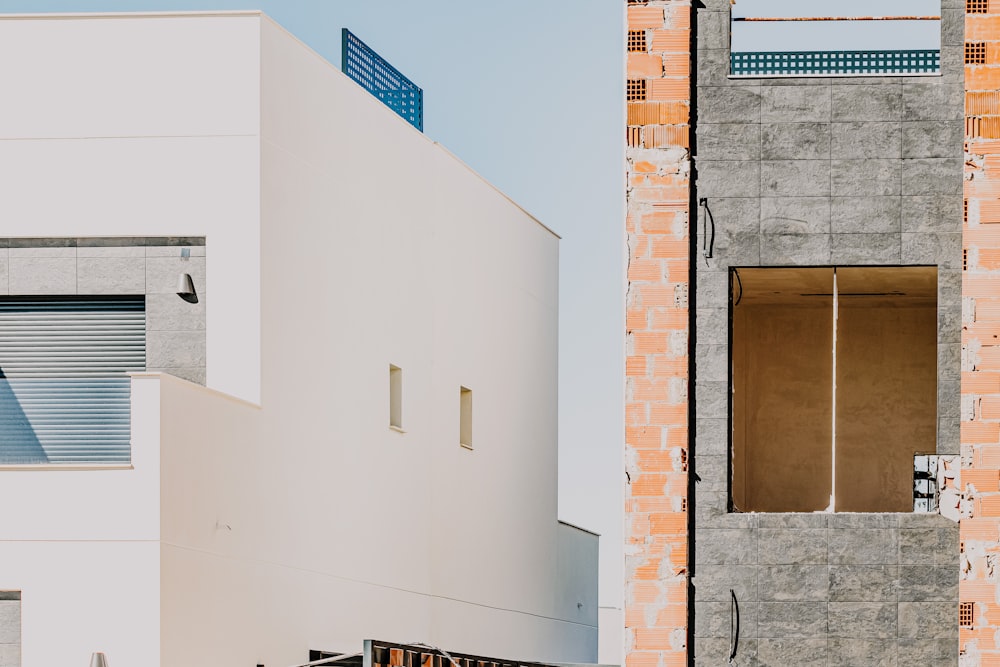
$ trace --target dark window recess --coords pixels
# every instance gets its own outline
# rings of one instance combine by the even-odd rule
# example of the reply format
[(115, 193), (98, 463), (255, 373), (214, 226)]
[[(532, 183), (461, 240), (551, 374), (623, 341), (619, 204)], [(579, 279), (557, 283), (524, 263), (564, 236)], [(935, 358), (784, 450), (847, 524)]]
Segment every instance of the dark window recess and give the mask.
[(645, 79), (627, 79), (627, 101), (642, 101), (646, 99), (647, 89), (647, 83)]
[(989, 9), (989, 0), (966, 0), (966, 12), (971, 14), (980, 13), (988, 13)]
[(986, 64), (987, 57), (987, 48), (985, 42), (965, 42), (965, 64)]
[(914, 455), (936, 451), (937, 319), (937, 272), (935, 267), (868, 267), (768, 268), (747, 267), (732, 270), (731, 381), (732, 385), (732, 500), (735, 510), (766, 512), (912, 512), (914, 505)]

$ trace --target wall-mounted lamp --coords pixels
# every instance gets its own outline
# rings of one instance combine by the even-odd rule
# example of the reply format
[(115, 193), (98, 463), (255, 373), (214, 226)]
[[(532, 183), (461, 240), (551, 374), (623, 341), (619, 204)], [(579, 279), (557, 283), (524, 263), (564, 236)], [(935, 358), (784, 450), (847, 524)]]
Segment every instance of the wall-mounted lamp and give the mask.
[(108, 667), (108, 663), (105, 654), (102, 652), (94, 652), (91, 657), (90, 667)]
[(178, 280), (176, 294), (189, 303), (197, 303), (198, 299), (191, 275), (187, 273), (180, 273)]

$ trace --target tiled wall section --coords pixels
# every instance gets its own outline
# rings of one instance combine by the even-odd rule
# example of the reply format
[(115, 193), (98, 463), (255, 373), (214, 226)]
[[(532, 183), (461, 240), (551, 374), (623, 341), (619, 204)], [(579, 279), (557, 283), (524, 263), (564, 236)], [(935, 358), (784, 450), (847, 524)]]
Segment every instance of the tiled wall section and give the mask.
[(19, 592), (0, 591), (0, 667), (21, 667), (21, 604)]
[(626, 462), (628, 477), (625, 512), (626, 557), (625, 614), (625, 659), (627, 667), (678, 667), (687, 664), (688, 564), (687, 540), (688, 354), (689, 330), (689, 202), (690, 192), (688, 143), (690, 102), (690, 0), (627, 3), (630, 50), (628, 54), (629, 88), (627, 142), (628, 191), (627, 236), (629, 255), (627, 305)]
[[(199, 238), (150, 237), (114, 238), (54, 238), (36, 239), (22, 238), (0, 239), (0, 295), (76, 295), (145, 294), (147, 325), (146, 338), (147, 370), (166, 372), (201, 384), (205, 383), (205, 303), (207, 296), (205, 239)], [(197, 294), (197, 303), (190, 303), (177, 296), (178, 276), (183, 273), (191, 274)]]
[[(693, 506), (696, 527), (692, 542), (696, 665), (725, 665), (729, 654), (730, 588), (736, 592), (744, 622), (735, 665), (957, 664), (957, 526), (933, 515), (745, 515), (728, 513), (728, 268), (734, 266), (931, 264), (938, 266), (938, 453), (959, 452), (962, 269), (963, 5), (955, 0), (942, 0), (942, 77), (727, 79), (730, 0), (705, 0), (697, 16), (696, 196), (706, 198), (715, 220), (714, 257), (697, 261), (695, 379), (696, 423), (691, 465), (697, 477)], [(919, 555), (910, 548), (918, 537), (935, 546)]]
[(963, 666), (1000, 665), (1000, 589), (997, 566), (1000, 555), (1000, 223), (1000, 88), (1000, 1), (971, 2), (966, 19), (966, 40), (987, 43), (985, 63), (966, 65), (966, 152), (964, 192), (967, 203), (967, 219), (964, 229), (964, 247), (968, 263), (963, 282), (964, 315), (962, 386), (962, 481), (971, 517), (961, 520), (962, 551), (960, 593), (961, 603), (971, 606), (971, 620), (959, 629)]

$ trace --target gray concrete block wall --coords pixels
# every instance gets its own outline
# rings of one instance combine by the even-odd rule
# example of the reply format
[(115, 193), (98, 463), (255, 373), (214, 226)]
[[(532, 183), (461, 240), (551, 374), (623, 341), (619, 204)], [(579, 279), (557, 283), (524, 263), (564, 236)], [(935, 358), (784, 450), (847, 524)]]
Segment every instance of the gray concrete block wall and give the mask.
[[(207, 295), (205, 238), (170, 237), (88, 238), (22, 238), (0, 239), (0, 295), (64, 296), (71, 295), (146, 295), (146, 344), (147, 370), (165, 372), (204, 385), (206, 364), (205, 311)], [(191, 274), (197, 294), (197, 302), (191, 304), (175, 294), (180, 273)]]
[[(729, 512), (729, 356), (727, 331), (730, 267), (929, 264), (938, 266), (938, 453), (953, 454), (959, 450), (963, 143), (963, 6), (958, 0), (942, 1), (942, 76), (728, 79), (729, 0), (704, 0), (694, 28), (697, 36), (694, 157), (696, 198), (706, 198), (716, 225), (712, 259), (696, 256), (694, 382), (695, 417), (691, 469), (697, 479), (690, 505), (696, 520), (691, 548), (695, 611), (693, 633), (695, 665), (728, 664), (731, 589), (737, 593), (742, 621), (737, 665), (957, 665), (958, 526), (936, 516), (879, 514), (738, 514)], [(702, 211), (697, 218), (698, 249), (705, 245)]]
[(0, 667), (21, 667), (21, 597), (19, 592), (0, 591)]

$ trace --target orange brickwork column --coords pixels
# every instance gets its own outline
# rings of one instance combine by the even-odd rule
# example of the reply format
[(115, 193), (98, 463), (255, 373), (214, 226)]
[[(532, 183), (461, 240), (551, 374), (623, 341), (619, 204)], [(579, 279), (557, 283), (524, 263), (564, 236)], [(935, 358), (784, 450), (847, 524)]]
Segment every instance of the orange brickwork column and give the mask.
[(1000, 0), (966, 0), (965, 88), (966, 110), (965, 222), (963, 226), (964, 270), (963, 278), (962, 471), (965, 517), (961, 520), (960, 649), (963, 667), (1000, 665), (1000, 464)]
[(626, 353), (626, 467), (628, 475), (625, 500), (625, 667), (671, 667), (687, 665), (688, 576), (687, 453), (688, 440), (689, 242), (690, 158), (689, 154), (691, 7), (690, 0), (627, 1), (627, 213), (628, 269)]

